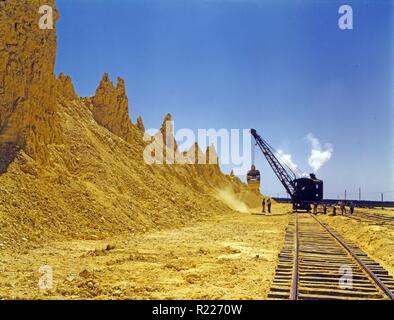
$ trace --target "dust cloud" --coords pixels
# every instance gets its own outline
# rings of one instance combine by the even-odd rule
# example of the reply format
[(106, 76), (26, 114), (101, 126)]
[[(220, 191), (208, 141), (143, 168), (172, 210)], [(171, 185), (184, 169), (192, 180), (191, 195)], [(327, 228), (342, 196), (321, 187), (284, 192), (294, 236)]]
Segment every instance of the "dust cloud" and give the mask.
[(224, 188), (226, 189), (217, 189), (217, 193), (216, 197), (232, 209), (243, 213), (250, 213), (251, 209), (243, 202), (239, 199), (233, 190), (234, 189), (228, 188)]

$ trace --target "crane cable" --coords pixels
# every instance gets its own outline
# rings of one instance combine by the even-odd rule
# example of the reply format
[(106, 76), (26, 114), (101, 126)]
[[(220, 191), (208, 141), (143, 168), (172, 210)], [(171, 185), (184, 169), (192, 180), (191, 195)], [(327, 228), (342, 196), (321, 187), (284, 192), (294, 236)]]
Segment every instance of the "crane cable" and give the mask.
[(294, 178), (298, 177), (297, 176), (295, 172), (293, 171), (297, 171), (298, 174), (302, 175), (302, 172), (297, 168), (292, 169), (287, 163), (286, 161), (280, 153), (273, 147), (264, 140), (263, 140), (268, 147), (270, 148), (272, 153), (273, 153), (275, 157), (279, 158), (280, 163), (286, 167), (293, 175)]
[(255, 151), (256, 153), (255, 149), (256, 150), (255, 146), (257, 145), (257, 142), (254, 142), (252, 138), (251, 140), (252, 148), (252, 165), (255, 165)]
[[(301, 177), (305, 174), (297, 167), (291, 169), (287, 162), (279, 152), (262, 138), (260, 137), (268, 147), (270, 149), (271, 149), (272, 154), (277, 158), (278, 158), (279, 162), (289, 170), (292, 174), (294, 178), (297, 178), (297, 175)], [(253, 144), (252, 147), (253, 148), (252, 153), (252, 164), (255, 164), (255, 152), (256, 148), (254, 147), (257, 145), (257, 141), (253, 142), (253, 140), (251, 140), (252, 144)], [(296, 172), (296, 173), (294, 172), (295, 170)]]

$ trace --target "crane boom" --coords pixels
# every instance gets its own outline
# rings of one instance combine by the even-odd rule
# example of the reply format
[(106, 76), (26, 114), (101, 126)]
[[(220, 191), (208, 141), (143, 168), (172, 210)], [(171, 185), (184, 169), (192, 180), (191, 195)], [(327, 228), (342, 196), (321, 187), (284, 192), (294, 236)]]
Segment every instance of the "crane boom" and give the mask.
[[(251, 134), (255, 139), (257, 144), (261, 150), (268, 162), (271, 167), (288, 193), (292, 198), (296, 196), (296, 188), (294, 184), (294, 181), (296, 177), (294, 173), (290, 169), (288, 170), (283, 166), (274, 154), (271, 149), (272, 149), (268, 143), (261, 138), (255, 129), (251, 129)], [(290, 170), (291, 174), (288, 172)]]

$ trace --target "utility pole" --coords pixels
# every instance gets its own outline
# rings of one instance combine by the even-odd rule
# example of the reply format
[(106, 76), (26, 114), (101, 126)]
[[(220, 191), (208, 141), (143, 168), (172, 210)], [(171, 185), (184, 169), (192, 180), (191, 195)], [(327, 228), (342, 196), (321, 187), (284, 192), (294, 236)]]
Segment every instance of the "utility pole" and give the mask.
[(361, 187), (359, 187), (359, 201), (361, 201)]
[(347, 191), (345, 188), (344, 197), (345, 202), (347, 199)]
[(384, 202), (383, 191), (381, 194), (381, 201)]

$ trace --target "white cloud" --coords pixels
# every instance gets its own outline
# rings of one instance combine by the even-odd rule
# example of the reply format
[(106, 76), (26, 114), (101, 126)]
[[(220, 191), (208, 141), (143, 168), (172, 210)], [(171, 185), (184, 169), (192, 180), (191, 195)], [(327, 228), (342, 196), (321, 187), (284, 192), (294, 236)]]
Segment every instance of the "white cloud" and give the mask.
[(308, 162), (309, 166), (313, 169), (314, 172), (317, 172), (326, 162), (330, 160), (333, 152), (333, 148), (332, 144), (326, 143), (322, 148), (320, 141), (311, 133), (309, 133), (306, 137), (306, 138), (309, 142), (311, 145), (311, 153), (309, 159), (308, 157)]
[(274, 155), (277, 157), (281, 164), (286, 164), (290, 169), (294, 171), (297, 170), (297, 166), (292, 160), (292, 156), (289, 154), (285, 154), (282, 149), (278, 149), (277, 153)]

